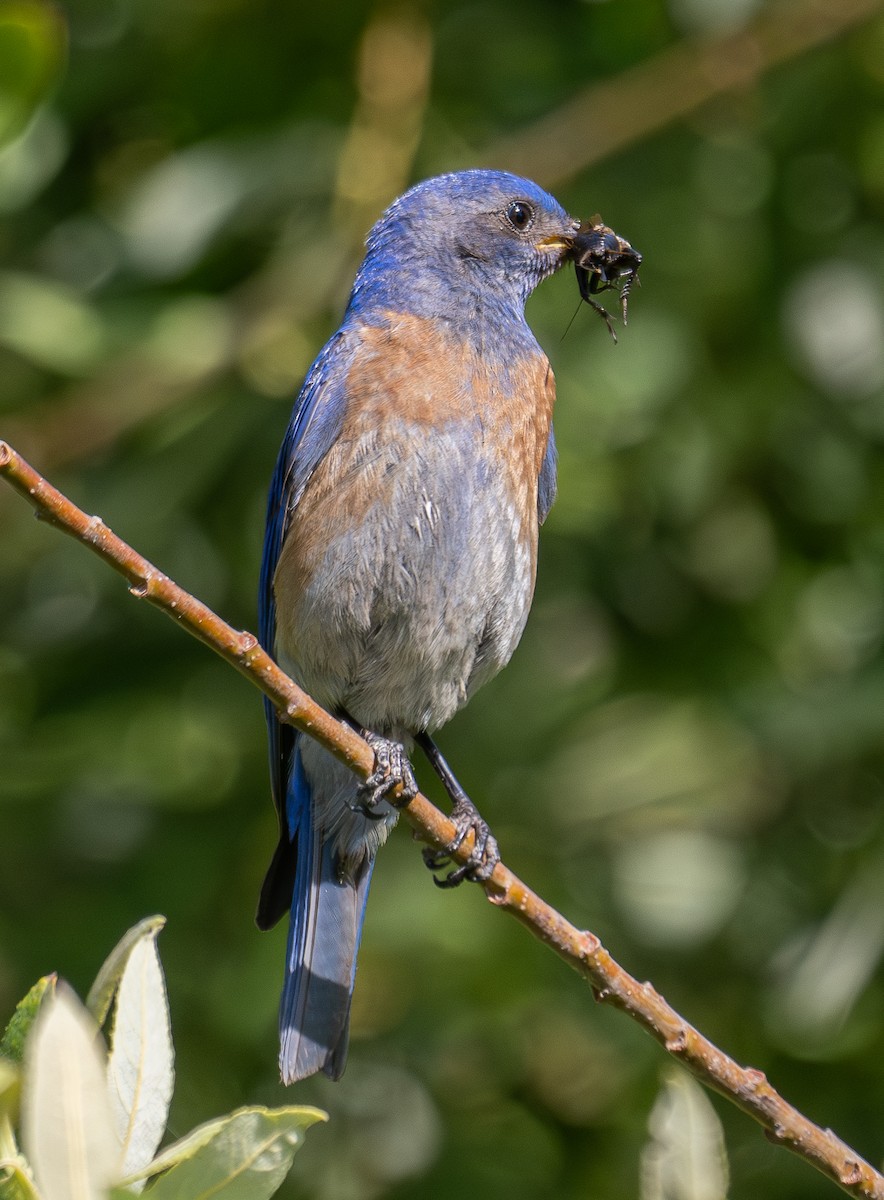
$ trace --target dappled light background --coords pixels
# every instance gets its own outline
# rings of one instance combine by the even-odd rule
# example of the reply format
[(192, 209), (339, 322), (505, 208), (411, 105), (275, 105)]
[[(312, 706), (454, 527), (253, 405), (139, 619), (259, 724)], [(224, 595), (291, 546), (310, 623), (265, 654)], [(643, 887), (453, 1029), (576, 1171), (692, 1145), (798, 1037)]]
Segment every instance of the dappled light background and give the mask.
[[(62, 17), (39, 0), (0, 6), (0, 432), (62, 489), (238, 627), (253, 628), (265, 491), (293, 398), (309, 362), (339, 321), (367, 228), (390, 200), (417, 178), (467, 165), (500, 165), (534, 176), (579, 217), (598, 212), (646, 256), (619, 346), (585, 305), (568, 271), (542, 287), (528, 313), (558, 375), (559, 499), (543, 532), (535, 609), (514, 662), (440, 737), (444, 751), (497, 834), (507, 863), (736, 1057), (764, 1070), (790, 1100), (880, 1161), (884, 1102), (884, 217), (884, 15), (875, 1), (606, 0), (297, 5), (273, 0), (75, 0)], [(333, 1119), (310, 1135), (282, 1195), (323, 1200), (623, 1196), (650, 1196), (649, 1121), (665, 1077), (663, 1052), (619, 1014), (596, 1007), (585, 984), (468, 886), (448, 895), (434, 889), (405, 827), (390, 841), (374, 878), (356, 992), (350, 1065), (341, 1084), (314, 1079), (287, 1092), (276, 1081), (276, 1008), (286, 933), (258, 934), (251, 918), (274, 837), (260, 698), (241, 678), (128, 594), (117, 577), (0, 490), (0, 1016), (40, 974), (58, 969), (82, 994), (122, 930), (153, 911), (169, 917), (161, 940), (179, 1059), (173, 1132), (245, 1103), (317, 1102)], [(718, 1100), (736, 1196), (823, 1198), (833, 1189)]]

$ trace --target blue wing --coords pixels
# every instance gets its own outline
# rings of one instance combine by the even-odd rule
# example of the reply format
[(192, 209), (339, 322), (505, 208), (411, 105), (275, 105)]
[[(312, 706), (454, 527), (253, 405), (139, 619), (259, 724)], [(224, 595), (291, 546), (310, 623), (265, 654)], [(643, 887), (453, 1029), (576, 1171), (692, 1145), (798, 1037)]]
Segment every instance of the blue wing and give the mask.
[(557, 488), (557, 451), (553, 429), (551, 425), (545, 453), (538, 482), (538, 517), (541, 525), (545, 521), (555, 499)]
[[(344, 327), (333, 336), (313, 364), (296, 401), (278, 457), (268, 496), (265, 537), (259, 587), (259, 640), (268, 653), (275, 655), (276, 611), (273, 583), (279, 557), (293, 512), (313, 471), (331, 446), (342, 425), (346, 399), (343, 387), (356, 341)], [(261, 929), (269, 928), (290, 910), (297, 859), (296, 849), (291, 841), (298, 824), (297, 803), (306, 799), (302, 788), (286, 796), (298, 733), (289, 726), (280, 723), (270, 701), (265, 699), (272, 792), (280, 823), (280, 840), (261, 892), (256, 920)]]
[[(290, 912), (285, 975), (280, 1005), (280, 1071), (284, 1082), (290, 1083), (320, 1070), (337, 1079), (343, 1070), (347, 1052), (349, 1017), (358, 946), (374, 859), (368, 855), (354, 871), (352, 881), (343, 883), (333, 839), (325, 839), (314, 824), (311, 785), (305, 772), (298, 732), (279, 722), (272, 705), (265, 700), (273, 794), (279, 820), (279, 841), (261, 891), (256, 922), (265, 929)], [(334, 442), (342, 426), (346, 407), (345, 383), (361, 340), (344, 325), (326, 346), (311, 369), (296, 402), (275, 469), (268, 500), (266, 533), (260, 581), (259, 632), (262, 645), (273, 655), (276, 636), (274, 576), (290, 523), (310, 476)]]

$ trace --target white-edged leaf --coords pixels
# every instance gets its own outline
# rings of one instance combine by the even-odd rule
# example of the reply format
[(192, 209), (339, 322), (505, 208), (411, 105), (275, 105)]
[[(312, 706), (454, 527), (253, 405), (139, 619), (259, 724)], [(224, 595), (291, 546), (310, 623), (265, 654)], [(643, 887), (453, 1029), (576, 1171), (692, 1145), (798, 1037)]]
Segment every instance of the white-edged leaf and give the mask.
[(146, 929), (130, 950), (117, 992), (107, 1076), (108, 1095), (115, 1127), (122, 1146), (121, 1175), (136, 1174), (152, 1160), (165, 1129), (174, 1083), (174, 1055), (165, 985), (156, 945), (157, 927)]
[(197, 1127), (178, 1141), (167, 1147), (148, 1164), (137, 1172), (122, 1178), (120, 1182), (124, 1187), (131, 1187), (165, 1171), (169, 1170), (180, 1162), (192, 1157), (202, 1146), (210, 1142), (228, 1118), (216, 1118)]
[(155, 937), (165, 925), (165, 916), (156, 915), (143, 920), (126, 932), (105, 960), (86, 998), (86, 1006), (93, 1015), (99, 1025), (103, 1027), (132, 949), (146, 936), (151, 935)]
[(726, 1200), (729, 1178), (727, 1157), (721, 1123), (703, 1088), (681, 1069), (667, 1071), (664, 1083), (648, 1120), (650, 1138), (642, 1153), (640, 1177), (640, 1200)]
[(22, 1142), (43, 1200), (103, 1200), (118, 1169), (121, 1148), (113, 1126), (107, 1097), (106, 1068), (97, 1025), (67, 986), (60, 982), (54, 996), (45, 1000), (26, 1044), (22, 1117)]
[(304, 1132), (308, 1127), (328, 1117), (323, 1111), (308, 1107), (288, 1107), (276, 1109), (256, 1106), (241, 1109), (198, 1128), (158, 1156), (141, 1175), (152, 1175), (165, 1171), (149, 1190), (151, 1200), (238, 1200), (267, 1200), (279, 1187), (289, 1170), (294, 1153), (303, 1142)]

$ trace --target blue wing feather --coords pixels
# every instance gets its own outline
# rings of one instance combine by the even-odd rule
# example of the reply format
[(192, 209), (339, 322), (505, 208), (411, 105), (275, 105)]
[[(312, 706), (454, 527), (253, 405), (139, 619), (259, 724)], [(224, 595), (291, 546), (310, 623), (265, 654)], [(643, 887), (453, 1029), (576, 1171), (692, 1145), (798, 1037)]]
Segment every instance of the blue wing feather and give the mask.
[[(276, 611), (273, 582), (281, 550), (293, 512), (313, 471), (331, 446), (343, 422), (346, 399), (343, 386), (355, 341), (344, 326), (332, 337), (313, 364), (297, 398), (277, 460), (268, 495), (265, 536), (259, 586), (259, 641), (268, 653), (275, 655)], [(298, 735), (291, 727), (280, 723), (270, 701), (264, 698), (272, 792), (280, 823), (280, 843), (261, 892), (257, 918), (260, 928), (269, 928), (289, 910), (295, 869), (295, 856), (287, 847), (299, 821), (286, 812), (288, 778)]]
[(538, 482), (538, 516), (540, 524), (544, 522), (550, 510), (555, 499), (557, 488), (557, 451), (553, 427), (550, 426), (549, 436)]

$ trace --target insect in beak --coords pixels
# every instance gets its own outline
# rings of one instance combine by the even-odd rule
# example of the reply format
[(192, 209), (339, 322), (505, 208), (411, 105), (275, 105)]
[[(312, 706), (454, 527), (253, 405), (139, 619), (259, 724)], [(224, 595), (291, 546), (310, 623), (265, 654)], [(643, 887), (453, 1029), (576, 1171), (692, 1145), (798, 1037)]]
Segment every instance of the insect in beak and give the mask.
[(633, 285), (639, 281), (638, 272), (642, 262), (642, 255), (610, 228), (604, 225), (600, 216), (595, 214), (588, 222), (584, 222), (572, 240), (571, 255), (574, 262), (581, 297), (602, 317), (613, 339), (617, 342), (611, 315), (593, 296), (608, 289), (619, 289), (621, 314), (624, 325), (627, 324), (628, 298)]

